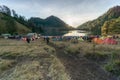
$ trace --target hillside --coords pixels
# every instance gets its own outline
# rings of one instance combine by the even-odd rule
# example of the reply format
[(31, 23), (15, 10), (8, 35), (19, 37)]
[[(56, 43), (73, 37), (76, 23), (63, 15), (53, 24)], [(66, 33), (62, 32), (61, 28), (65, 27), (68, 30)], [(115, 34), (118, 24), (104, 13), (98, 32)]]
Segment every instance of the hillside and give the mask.
[(116, 18), (120, 17), (120, 6), (116, 6), (112, 8), (111, 8), (105, 13), (103, 15), (92, 21), (88, 21), (88, 22), (81, 24), (83, 25), (78, 26), (78, 29), (85, 29), (90, 31), (94, 34), (99, 35), (101, 34), (101, 28), (105, 22), (110, 20), (113, 19), (118, 19)]
[(5, 33), (9, 33), (13, 34), (17, 33), (20, 34), (24, 34), (30, 32), (31, 32), (31, 30), (27, 28), (27, 27), (22, 24), (18, 22), (12, 17), (6, 14), (2, 13), (0, 13), (0, 34)]
[(111, 35), (120, 34), (120, 17), (116, 19), (112, 19), (108, 21), (104, 21), (106, 22), (103, 24), (101, 31), (102, 29), (102, 35)]
[(29, 24), (30, 24), (37, 28), (41, 28), (44, 32), (42, 33), (45, 35), (62, 35), (63, 34), (62, 30), (66, 30), (70, 29), (70, 26), (68, 25), (63, 21), (57, 17), (53, 16), (49, 16), (51, 17), (47, 17), (46, 19), (36, 18), (38, 17), (33, 17), (28, 20)]
[(67, 29), (68, 25), (63, 21), (57, 17), (53, 16), (49, 16), (51, 17), (47, 17), (45, 20), (45, 26), (56, 27), (60, 28)]

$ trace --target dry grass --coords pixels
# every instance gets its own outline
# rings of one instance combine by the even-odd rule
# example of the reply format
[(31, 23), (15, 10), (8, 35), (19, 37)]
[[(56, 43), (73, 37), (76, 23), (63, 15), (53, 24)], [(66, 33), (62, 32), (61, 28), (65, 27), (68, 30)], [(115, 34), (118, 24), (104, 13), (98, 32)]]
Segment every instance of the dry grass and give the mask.
[(10, 69), (16, 62), (14, 60), (10, 60), (0, 59), (0, 74), (6, 70)]
[(46, 43), (40, 40), (39, 40), (32, 42), (29, 45), (27, 42), (14, 40), (2, 40), (4, 39), (0, 40), (0, 73), (0, 80), (50, 80), (48, 79), (57, 80), (70, 80), (68, 75), (65, 71), (65, 69), (61, 62), (54, 56), (55, 52), (55, 49), (47, 45), (46, 44)]
[[(119, 72), (120, 70), (118, 66), (120, 61), (120, 52), (119, 54), (120, 50), (120, 46), (119, 44), (117, 45), (99, 45), (91, 43), (85, 42), (79, 42), (76, 44), (69, 42), (52, 42), (57, 46), (63, 48), (64, 51), (68, 54), (72, 54), (73, 56), (76, 55), (78, 56), (78, 54), (82, 55), (89, 59), (90, 60), (91, 60), (102, 66), (102, 67), (106, 66), (108, 67), (105, 67), (106, 70), (113, 73), (115, 75), (116, 75), (120, 76), (120, 72)], [(115, 72), (114, 70), (115, 68)], [(112, 70), (114, 71), (111, 71)]]

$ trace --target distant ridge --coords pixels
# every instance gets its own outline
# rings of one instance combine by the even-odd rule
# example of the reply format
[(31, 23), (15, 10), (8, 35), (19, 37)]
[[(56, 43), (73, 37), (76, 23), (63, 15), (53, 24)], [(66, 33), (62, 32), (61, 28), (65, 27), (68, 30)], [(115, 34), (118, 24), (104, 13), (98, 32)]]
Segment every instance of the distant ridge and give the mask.
[[(106, 21), (113, 20), (111, 19), (116, 19), (120, 17), (120, 6), (116, 6), (111, 8), (109, 10), (101, 16), (96, 19), (92, 21), (88, 21), (88, 22), (81, 24), (83, 25), (78, 26), (78, 29), (84, 29), (92, 32), (92, 34), (99, 35), (103, 34), (102, 33), (101, 31), (102, 27)], [(115, 27), (114, 26), (114, 28), (115, 28)]]
[(61, 31), (63, 30), (67, 30), (71, 28), (71, 27), (59, 18), (55, 16), (52, 15), (52, 16), (47, 17), (46, 19), (42, 19), (37, 17), (31, 17), (28, 21), (29, 23), (34, 25), (35, 27), (39, 27), (44, 31), (43, 34), (46, 35), (60, 35), (65, 34)]

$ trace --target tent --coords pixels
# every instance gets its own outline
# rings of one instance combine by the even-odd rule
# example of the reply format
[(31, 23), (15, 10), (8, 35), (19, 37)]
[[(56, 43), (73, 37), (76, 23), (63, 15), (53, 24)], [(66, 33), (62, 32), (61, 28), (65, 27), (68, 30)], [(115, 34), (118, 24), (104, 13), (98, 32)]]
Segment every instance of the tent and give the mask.
[(93, 42), (97, 44), (102, 44), (103, 42), (103, 40), (99, 38), (95, 38), (94, 37)]
[(82, 37), (78, 38), (78, 41), (85, 41), (81, 38)]
[(103, 44), (117, 44), (118, 42), (112, 38), (108, 37), (103, 40)]

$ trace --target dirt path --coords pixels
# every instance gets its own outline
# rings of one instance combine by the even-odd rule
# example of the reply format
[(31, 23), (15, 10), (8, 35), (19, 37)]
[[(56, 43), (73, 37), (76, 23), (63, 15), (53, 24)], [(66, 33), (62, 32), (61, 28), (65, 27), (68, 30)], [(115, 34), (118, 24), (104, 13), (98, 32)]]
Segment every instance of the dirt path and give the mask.
[(117, 80), (116, 78), (110, 75), (107, 74), (109, 73), (107, 73), (98, 65), (93, 62), (90, 61), (81, 55), (80, 57), (70, 56), (72, 55), (65, 54), (63, 49), (61, 49), (57, 48), (54, 44), (50, 43), (49, 46), (51, 46), (55, 48), (56, 50), (56, 55), (64, 65), (66, 69), (66, 70), (69, 74), (70, 75), (72, 80)]

